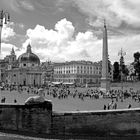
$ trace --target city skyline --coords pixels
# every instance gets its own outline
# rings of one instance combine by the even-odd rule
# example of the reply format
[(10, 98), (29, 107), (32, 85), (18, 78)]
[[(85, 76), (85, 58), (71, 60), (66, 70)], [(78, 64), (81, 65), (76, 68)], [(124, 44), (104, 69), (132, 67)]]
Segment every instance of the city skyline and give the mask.
[(2, 32), (2, 52), (1, 56), (2, 58), (6, 55), (8, 55), (13, 47), (15, 48), (15, 52), (18, 56), (24, 52), (25, 52), (27, 44), (30, 42), (32, 47), (33, 52), (38, 55), (42, 62), (48, 60), (60, 62), (76, 60), (86, 60), (95, 62), (102, 60), (102, 39), (103, 19), (106, 19), (106, 21), (108, 32), (108, 45), (109, 57), (112, 62), (119, 61), (118, 53), (122, 47), (126, 53), (125, 58), (125, 63), (127, 64), (134, 61), (133, 55), (135, 52), (140, 51), (139, 47), (140, 45), (140, 17), (139, 19), (140, 11), (139, 9), (140, 3), (138, 0), (133, 1), (131, 0), (113, 0), (115, 1), (107, 0), (68, 0), (39, 0), (41, 1), (33, 0), (0, 0), (0, 10), (3, 10), (9, 12), (11, 17), (11, 21), (8, 25), (4, 25)]

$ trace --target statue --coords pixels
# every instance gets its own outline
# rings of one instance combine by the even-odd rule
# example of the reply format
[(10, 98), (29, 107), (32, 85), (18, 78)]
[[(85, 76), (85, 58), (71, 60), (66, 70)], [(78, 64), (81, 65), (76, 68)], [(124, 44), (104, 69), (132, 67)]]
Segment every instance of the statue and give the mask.
[(25, 102), (26, 105), (35, 104), (39, 104), (47, 102), (48, 102), (52, 103), (50, 102), (52, 101), (45, 99), (45, 94), (43, 89), (41, 87), (38, 91), (38, 95), (34, 96), (28, 98)]

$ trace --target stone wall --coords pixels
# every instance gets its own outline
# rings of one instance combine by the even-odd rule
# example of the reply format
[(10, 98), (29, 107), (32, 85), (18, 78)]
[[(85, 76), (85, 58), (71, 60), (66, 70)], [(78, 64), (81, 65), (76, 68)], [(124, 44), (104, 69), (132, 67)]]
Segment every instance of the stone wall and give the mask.
[(14, 130), (24, 132), (42, 133), (49, 134), (51, 130), (51, 122), (52, 110), (52, 106), (50, 103), (49, 105), (45, 103), (46, 104), (30, 105), (0, 105), (0, 129), (3, 130)]
[(25, 132), (37, 134), (53, 135), (58, 136), (78, 136), (76, 135), (85, 136), (121, 136), (136, 135), (140, 135), (140, 109), (115, 110), (97, 111), (66, 112), (64, 113), (52, 112), (52, 105), (50, 104), (40, 104), (36, 105), (0, 105), (0, 129), (3, 130), (14, 130), (18, 132)]
[(71, 135), (87, 135), (100, 136), (121, 135), (125, 136), (130, 135), (140, 135), (140, 110), (138, 109), (132, 109), (128, 110), (121, 110), (115, 111), (117, 110), (111, 111), (110, 109), (110, 111), (82, 112), (77, 112), (59, 113), (54, 113), (53, 116), (53, 126), (52, 124), (53, 129), (52, 129), (54, 134)]

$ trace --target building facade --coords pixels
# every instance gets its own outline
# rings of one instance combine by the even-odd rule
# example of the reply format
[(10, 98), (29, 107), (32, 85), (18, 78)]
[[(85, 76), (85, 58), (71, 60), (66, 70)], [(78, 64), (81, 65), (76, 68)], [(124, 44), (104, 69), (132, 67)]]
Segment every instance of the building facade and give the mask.
[(13, 68), (17, 66), (17, 62), (15, 52), (13, 47), (12, 50), (10, 54), (11, 55), (8, 55), (3, 59), (0, 60), (0, 84), (2, 82), (6, 82), (7, 74), (7, 70)]
[(70, 61), (72, 62), (58, 63), (54, 63), (54, 82), (65, 82), (81, 84), (95, 83), (96, 84), (100, 83), (101, 75), (101, 63), (96, 63), (96, 62), (94, 63), (90, 61)]
[[(32, 52), (30, 43), (28, 44), (26, 52), (21, 55), (17, 59), (15, 54), (14, 49), (12, 49), (11, 54), (6, 56), (3, 60), (0, 61), (0, 81), (5, 83), (9, 85), (19, 85), (30, 86), (28, 85), (35, 86), (39, 86), (47, 84), (49, 82), (60, 82), (69, 83), (82, 84), (100, 84), (101, 78), (102, 62), (94, 62), (94, 63), (90, 61), (73, 61), (61, 63), (54, 63), (47, 61), (40, 64), (40, 60), (39, 57)], [(112, 72), (111, 75), (112, 77)]]
[[(30, 86), (28, 85), (34, 86), (38, 86), (42, 85), (42, 70), (40, 66), (40, 60), (38, 56), (33, 53), (32, 54), (31, 46), (32, 45), (28, 44), (26, 52), (19, 56), (19, 58), (17, 60), (17, 66), (15, 67), (13, 67), (13, 63), (9, 63), (8, 68), (6, 72), (7, 74), (7, 78), (6, 80), (8, 85), (21, 85), (28, 86), (26, 85)], [(12, 58), (13, 61), (14, 59), (15, 58), (10, 57), (11, 58)]]

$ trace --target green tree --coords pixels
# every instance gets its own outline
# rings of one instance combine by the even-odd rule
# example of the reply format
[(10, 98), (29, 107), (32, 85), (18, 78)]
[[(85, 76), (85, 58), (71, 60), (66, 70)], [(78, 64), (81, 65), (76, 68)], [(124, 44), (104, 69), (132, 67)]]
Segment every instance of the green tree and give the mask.
[(127, 75), (128, 77), (129, 71), (124, 62), (124, 58), (125, 57), (121, 56), (120, 61), (120, 75), (122, 79), (120, 80), (124, 80), (126, 77)]
[(114, 62), (113, 67), (113, 80), (117, 82), (120, 81), (120, 70), (119, 63), (118, 62)]
[(138, 75), (138, 80), (140, 80), (140, 52), (135, 52), (137, 53), (134, 53), (133, 57), (134, 55), (134, 63), (135, 75)]
[(111, 75), (111, 62), (108, 58), (108, 71)]

